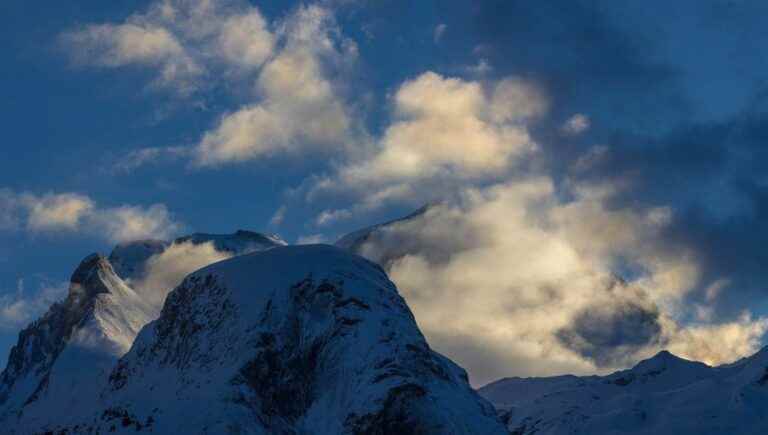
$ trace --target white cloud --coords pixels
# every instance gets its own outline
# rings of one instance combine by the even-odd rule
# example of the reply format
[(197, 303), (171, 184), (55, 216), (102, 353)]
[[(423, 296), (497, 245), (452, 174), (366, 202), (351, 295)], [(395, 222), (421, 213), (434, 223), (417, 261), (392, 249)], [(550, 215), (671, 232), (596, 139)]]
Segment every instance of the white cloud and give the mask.
[(220, 76), (234, 70), (258, 68), (272, 53), (274, 38), (259, 10), (240, 0), (160, 0), (152, 4), (145, 12), (133, 14), (122, 23), (92, 24), (63, 33), (62, 40), (74, 59), (80, 63), (112, 68), (135, 66), (150, 68), (157, 72), (155, 85), (172, 90), (183, 96), (189, 96), (205, 86), (206, 78), (214, 74)]
[(487, 74), (493, 70), (493, 68), (486, 58), (479, 59), (477, 64), (468, 67), (467, 70), (470, 74), (481, 76)]
[(704, 362), (711, 365), (715, 365), (733, 361), (741, 357), (749, 356), (756, 352), (762, 345), (762, 339), (768, 330), (768, 318), (753, 318), (749, 313), (745, 313), (735, 321), (716, 324), (697, 324), (685, 327), (677, 326), (668, 347), (671, 352), (695, 360)]
[(0, 297), (0, 329), (10, 331), (15, 331), (24, 326), (36, 318), (49, 309), (52, 304), (62, 299), (66, 294), (68, 286), (64, 283), (57, 285), (44, 285), (36, 292), (30, 294), (25, 290), (24, 280), (19, 280), (16, 293), (6, 293)]
[(117, 167), (129, 170), (150, 161), (153, 156), (190, 156), (198, 166), (212, 166), (308, 150), (339, 150), (349, 146), (352, 122), (349, 111), (339, 91), (341, 74), (357, 56), (356, 46), (351, 40), (343, 38), (331, 12), (317, 5), (300, 6), (282, 20), (268, 23), (258, 9), (241, 0), (162, 0), (154, 3), (143, 13), (134, 14), (123, 23), (90, 25), (64, 34), (62, 38), (75, 58), (82, 62), (106, 67), (141, 66), (157, 70), (156, 84), (187, 96), (212, 85), (214, 78), (226, 84), (225, 89), (242, 89), (255, 82), (254, 93), (248, 103), (221, 116), (215, 125), (184, 153), (176, 148), (152, 148), (131, 153)]
[(433, 40), (435, 44), (439, 43), (447, 29), (447, 25), (443, 23), (439, 23), (434, 29), (433, 34)]
[[(708, 323), (687, 328), (676, 321), (686, 313), (680, 303), (699, 284), (700, 268), (689, 251), (665, 244), (663, 235), (671, 213), (665, 209), (635, 210), (617, 209), (607, 206), (613, 189), (602, 186), (580, 186), (572, 190), (570, 200), (559, 199), (549, 178), (540, 177), (518, 182), (503, 183), (485, 189), (465, 189), (459, 203), (434, 205), (422, 216), (389, 226), (362, 246), (363, 255), (385, 264), (433, 346), (468, 369), (475, 385), (503, 376), (553, 375), (566, 372), (587, 373), (622, 368), (667, 346), (682, 356), (700, 358), (713, 363), (723, 363), (756, 351), (768, 320), (743, 318), (733, 323)], [(629, 268), (634, 271), (626, 285), (615, 278), (615, 272)], [(727, 337), (729, 344), (726, 351), (714, 350), (716, 342)]]
[(590, 128), (590, 121), (589, 117), (583, 114), (575, 114), (566, 121), (561, 128), (564, 134), (569, 135), (577, 135), (582, 133), (586, 131)]
[(347, 108), (335, 89), (327, 70), (331, 66), (355, 57), (355, 48), (349, 41), (339, 39), (333, 18), (327, 10), (315, 6), (301, 8), (280, 25), (277, 34), (282, 45), (271, 60), (265, 64), (256, 81), (261, 100), (247, 105), (222, 117), (215, 128), (204, 135), (196, 148), (197, 165), (207, 166), (266, 157), (279, 153), (292, 153), (309, 149), (342, 149), (348, 144), (351, 124)]
[(519, 80), (507, 79), (499, 82), (490, 93), (484, 91), (480, 83), (444, 77), (430, 71), (403, 84), (394, 96), (394, 104), (397, 119), (387, 128), (381, 141), (381, 151), (369, 161), (346, 169), (344, 176), (347, 180), (416, 179), (434, 176), (439, 172), (448, 170), (460, 176), (481, 177), (500, 172), (507, 168), (513, 158), (536, 149), (523, 122), (544, 110), (546, 104), (542, 96), (531, 86)]
[(299, 245), (315, 244), (324, 243), (328, 243), (328, 239), (325, 235), (321, 234), (312, 234), (298, 237), (296, 244)]
[(154, 305), (160, 307), (168, 293), (181, 283), (184, 277), (193, 272), (210, 264), (230, 258), (231, 254), (218, 251), (211, 242), (200, 244), (194, 244), (190, 242), (174, 244), (160, 254), (154, 256), (147, 260), (144, 278), (138, 281), (129, 284), (143, 297), (150, 301)]
[(121, 173), (128, 173), (144, 165), (161, 161), (170, 160), (176, 160), (190, 156), (190, 151), (187, 147), (176, 146), (174, 147), (152, 147), (135, 150), (121, 157), (111, 169)]
[(535, 153), (538, 148), (528, 133), (529, 125), (547, 112), (548, 100), (538, 87), (527, 81), (512, 76), (490, 83), (445, 77), (433, 72), (427, 72), (402, 84), (392, 98), (394, 116), (379, 140), (375, 150), (362, 158), (350, 159), (333, 175), (319, 179), (308, 188), (307, 199), (312, 200), (331, 193), (355, 192), (363, 201), (349, 210), (327, 210), (316, 219), (316, 223), (325, 224), (407, 198), (411, 201), (430, 201), (441, 195), (449, 195), (460, 185), (503, 178), (517, 164)]
[(9, 230), (16, 229), (20, 224), (20, 217), (18, 216), (19, 208), (19, 198), (12, 190), (0, 188), (0, 230)]
[(195, 89), (197, 79), (204, 71), (190, 56), (173, 34), (165, 28), (147, 23), (138, 22), (114, 25), (110, 24), (92, 25), (64, 34), (63, 39), (78, 62), (91, 63), (105, 67), (121, 67), (129, 65), (139, 65), (155, 67), (160, 71), (155, 83), (159, 86), (173, 87), (183, 94), (189, 94)]
[(346, 219), (352, 216), (354, 214), (349, 210), (325, 210), (320, 213), (317, 217), (315, 221), (316, 225), (321, 226), (328, 225), (340, 220)]
[(144, 239), (166, 239), (174, 235), (181, 229), (180, 225), (173, 220), (166, 206), (158, 203), (145, 208), (136, 206), (124, 206), (101, 209), (89, 216), (88, 221), (98, 232), (114, 242), (120, 242)]
[(49, 193), (40, 197), (28, 194), (21, 195), (20, 199), (22, 204), (28, 209), (28, 215), (27, 226), (34, 231), (61, 230), (76, 230), (80, 225), (84, 217), (92, 213), (95, 206), (91, 199), (82, 195), (69, 193), (59, 194), (53, 194)]
[(243, 14), (231, 16), (224, 21), (221, 32), (218, 37), (218, 44), (224, 57), (229, 62), (247, 68), (260, 67), (272, 53), (274, 44), (274, 37), (268, 29), (266, 21), (255, 8)]
[(9, 229), (16, 229), (23, 225), (28, 230), (34, 232), (79, 232), (98, 236), (113, 242), (119, 242), (149, 238), (167, 238), (181, 230), (181, 225), (174, 220), (165, 206), (160, 203), (146, 207), (127, 205), (115, 207), (99, 207), (90, 197), (73, 193), (49, 193), (42, 195), (27, 193), (16, 193), (5, 189), (0, 191), (0, 205), (4, 206), (0, 213), (0, 217), (7, 215), (9, 223), (0, 228)]
[(287, 212), (287, 205), (282, 205), (275, 212), (268, 223), (272, 227), (279, 226), (283, 221)]

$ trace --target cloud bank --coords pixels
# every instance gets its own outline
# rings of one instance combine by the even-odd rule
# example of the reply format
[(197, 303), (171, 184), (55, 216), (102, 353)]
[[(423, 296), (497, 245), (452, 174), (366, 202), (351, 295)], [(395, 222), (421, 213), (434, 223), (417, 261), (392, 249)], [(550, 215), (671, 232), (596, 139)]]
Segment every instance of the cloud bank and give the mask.
[[(547, 177), (464, 191), (460, 203), (434, 205), (423, 214), (380, 229), (361, 246), (362, 254), (385, 265), (416, 315), (418, 323), (437, 348), (468, 368), (476, 385), (507, 375), (548, 375), (566, 372), (587, 373), (620, 369), (665, 347), (684, 356), (715, 364), (729, 362), (756, 351), (768, 325), (768, 319), (745, 316), (720, 322), (681, 323), (696, 307), (686, 307), (685, 298), (700, 285), (701, 270), (691, 252), (663, 240), (670, 218), (668, 209), (633, 211), (608, 207), (609, 189), (603, 186), (582, 186), (569, 201), (560, 199)], [(478, 348), (494, 356), (492, 361), (477, 357)], [(727, 349), (718, 347), (727, 336)], [(616, 275), (623, 270), (626, 280)]]

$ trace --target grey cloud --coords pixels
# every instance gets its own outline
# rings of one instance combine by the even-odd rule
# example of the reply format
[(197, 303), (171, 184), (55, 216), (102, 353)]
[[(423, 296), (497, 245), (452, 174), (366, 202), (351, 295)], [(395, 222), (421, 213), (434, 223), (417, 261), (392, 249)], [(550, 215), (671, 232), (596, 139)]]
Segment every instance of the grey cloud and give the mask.
[(570, 325), (557, 331), (556, 336), (563, 345), (595, 363), (599, 367), (610, 367), (625, 366), (634, 362), (636, 353), (650, 347), (662, 344), (663, 325), (660, 320), (660, 313), (657, 306), (647, 301), (642, 295), (638, 294), (635, 299), (615, 299), (607, 304), (603, 302), (588, 307), (577, 313)]

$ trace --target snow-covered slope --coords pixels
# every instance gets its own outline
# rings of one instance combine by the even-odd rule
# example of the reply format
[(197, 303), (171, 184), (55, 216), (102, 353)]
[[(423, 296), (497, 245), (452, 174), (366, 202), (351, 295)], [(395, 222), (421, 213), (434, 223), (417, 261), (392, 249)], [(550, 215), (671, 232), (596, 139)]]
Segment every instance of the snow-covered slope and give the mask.
[(193, 273), (168, 296), (159, 319), (144, 327), (130, 351), (118, 362), (93, 412), (74, 416), (46, 429), (79, 433), (104, 432), (134, 433), (138, 430), (156, 433), (215, 434), (499, 434), (506, 433), (490, 404), (473, 392), (462, 369), (429, 348), (406, 304), (384, 272), (373, 263), (331, 246), (312, 245), (277, 248), (220, 262)]
[(7, 366), (0, 377), (0, 417), (6, 425), (20, 416), (22, 426), (36, 425), (41, 422), (54, 421), (60, 416), (91, 408), (93, 395), (106, 383), (107, 375), (118, 358), (129, 349), (138, 331), (153, 318), (154, 309), (145, 302), (117, 276), (108, 260), (94, 253), (83, 261), (72, 276), (68, 296), (64, 302), (56, 304), (40, 319), (21, 332), (16, 346), (12, 349)]
[[(46, 314), (21, 332), (17, 343), (11, 351), (6, 369), (0, 375), (0, 425), (16, 425), (21, 433), (29, 433), (32, 429), (93, 408), (96, 395), (107, 383), (109, 373), (119, 358), (127, 352), (141, 328), (158, 317), (163, 298), (150, 298), (132, 288), (132, 281), (141, 279), (151, 258), (160, 255), (176, 243), (200, 244), (209, 242), (230, 256), (283, 245), (278, 241), (252, 232), (240, 231), (231, 235), (207, 235), (197, 234), (171, 243), (160, 241), (139, 241), (117, 245), (108, 259), (98, 254), (88, 255), (73, 274), (68, 295), (65, 301), (53, 305)], [(164, 292), (171, 289), (157, 289)]]
[(752, 356), (727, 366), (713, 367), (679, 358), (667, 352), (662, 352), (630, 369), (606, 376), (533, 378), (513, 378), (503, 379), (482, 388), (478, 391), (498, 408), (511, 433), (518, 435), (593, 434), (698, 434), (768, 434), (768, 348)]

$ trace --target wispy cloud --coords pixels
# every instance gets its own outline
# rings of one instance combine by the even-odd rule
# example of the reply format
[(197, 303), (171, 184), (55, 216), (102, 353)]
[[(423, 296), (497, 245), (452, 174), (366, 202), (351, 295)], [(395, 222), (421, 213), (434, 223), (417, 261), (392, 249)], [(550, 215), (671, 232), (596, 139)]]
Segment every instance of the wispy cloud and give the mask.
[(433, 41), (437, 44), (440, 42), (443, 36), (446, 31), (448, 26), (444, 23), (439, 23), (441, 24), (436, 25), (433, 32)]
[(15, 292), (11, 292), (0, 295), (0, 330), (15, 331), (24, 326), (48, 310), (52, 304), (64, 298), (68, 287), (67, 283), (42, 285), (37, 291), (29, 292), (26, 288), (24, 280), (20, 279), (17, 284), (17, 288)]

